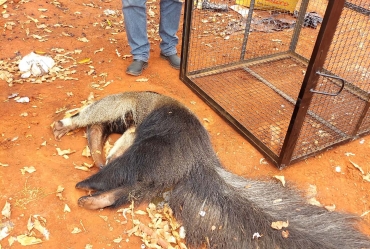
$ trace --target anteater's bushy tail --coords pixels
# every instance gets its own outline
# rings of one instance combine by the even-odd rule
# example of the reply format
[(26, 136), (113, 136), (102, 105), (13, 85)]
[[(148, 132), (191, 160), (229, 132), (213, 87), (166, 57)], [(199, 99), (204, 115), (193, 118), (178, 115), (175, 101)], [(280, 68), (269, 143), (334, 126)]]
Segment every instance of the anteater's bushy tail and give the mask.
[[(207, 172), (207, 167), (198, 167), (195, 172), (175, 188), (171, 198), (170, 205), (174, 212), (183, 223), (187, 233), (187, 241), (189, 245), (199, 246), (199, 240), (208, 244), (208, 248), (263, 249), (339, 249), (370, 248), (370, 239), (362, 234), (355, 228), (356, 218), (352, 216), (335, 212), (329, 212), (325, 209), (309, 204), (296, 191), (282, 187), (279, 183), (250, 180), (235, 175), (219, 167)], [(288, 226), (280, 230), (275, 229), (271, 227), (272, 223), (279, 221), (287, 222)]]

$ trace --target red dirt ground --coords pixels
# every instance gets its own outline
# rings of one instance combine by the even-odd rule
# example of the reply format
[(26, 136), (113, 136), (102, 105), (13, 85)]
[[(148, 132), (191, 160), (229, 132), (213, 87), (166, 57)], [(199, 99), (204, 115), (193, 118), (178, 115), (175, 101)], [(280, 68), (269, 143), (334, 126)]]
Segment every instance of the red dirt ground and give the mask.
[[(131, 224), (121, 224), (124, 218), (114, 210), (90, 211), (77, 207), (77, 199), (84, 193), (73, 188), (76, 183), (97, 171), (95, 167), (88, 172), (75, 169), (75, 165), (92, 162), (91, 158), (87, 158), (81, 155), (86, 143), (83, 129), (58, 141), (54, 140), (50, 125), (55, 121), (63, 117), (64, 111), (80, 107), (82, 101), (86, 100), (91, 92), (97, 99), (107, 95), (124, 91), (143, 90), (155, 91), (174, 97), (190, 108), (201, 119), (209, 132), (215, 149), (225, 167), (235, 173), (247, 177), (260, 177), (274, 180), (273, 175), (283, 175), (289, 184), (305, 192), (311, 184), (317, 187), (317, 200), (324, 205), (335, 205), (337, 210), (364, 216), (361, 228), (370, 235), (370, 200), (370, 182), (364, 181), (361, 172), (352, 165), (350, 160), (360, 166), (366, 173), (370, 171), (370, 162), (368, 152), (370, 145), (369, 136), (330, 150), (320, 155), (298, 163), (280, 171), (270, 163), (262, 163), (262, 155), (179, 80), (179, 72), (171, 67), (159, 57), (159, 42), (156, 21), (149, 23), (152, 45), (149, 66), (139, 78), (126, 75), (125, 70), (131, 61), (129, 57), (124, 59), (130, 52), (122, 22), (120, 1), (75, 2), (70, 0), (54, 1), (9, 1), (0, 7), (3, 15), (0, 19), (0, 26), (3, 27), (0, 40), (0, 70), (6, 70), (3, 65), (17, 60), (16, 55), (24, 56), (33, 51), (44, 52), (54, 58), (58, 54), (73, 52), (63, 57), (68, 62), (58, 65), (69, 70), (71, 79), (64, 80), (59, 78), (39, 83), (23, 81), (11, 83), (1, 80), (0, 102), (2, 117), (0, 121), (0, 209), (4, 208), (6, 201), (11, 204), (11, 220), (15, 226), (8, 237), (0, 241), (0, 248), (24, 248), (17, 242), (9, 245), (8, 238), (28, 233), (27, 222), (30, 216), (39, 215), (46, 219), (46, 227), (50, 233), (50, 239), (46, 240), (37, 232), (33, 235), (42, 239), (43, 243), (31, 247), (36, 248), (84, 248), (88, 243), (95, 248), (139, 248), (142, 243), (138, 237), (129, 237), (124, 232), (132, 228)], [(30, 103), (19, 103), (7, 97), (13, 93), (19, 93), (20, 97), (29, 97)], [(66, 159), (58, 155), (56, 148), (76, 150)], [(119, 15), (106, 17), (103, 13), (105, 9), (117, 10)], [(36, 168), (35, 172), (22, 174), (21, 169), (32, 166)], [(56, 196), (57, 186), (63, 186), (62, 200)], [(70, 233), (76, 226), (83, 231), (77, 234)], [(151, 1), (152, 10), (157, 13), (155, 7), (159, 4)], [(123, 240), (118, 243), (112, 241), (120, 236)], [(72, 211), (64, 212), (66, 203)], [(19, 73), (13, 73), (15, 80), (20, 78)], [(84, 37), (88, 38), (88, 42), (78, 41)], [(336, 173), (336, 167), (340, 167), (341, 171)], [(65, 50), (51, 50), (58, 47)], [(2, 222), (8, 221), (3, 215)], [(148, 79), (141, 82), (136, 79)], [(147, 206), (142, 204), (141, 210)], [(118, 57), (116, 50), (122, 56)]]

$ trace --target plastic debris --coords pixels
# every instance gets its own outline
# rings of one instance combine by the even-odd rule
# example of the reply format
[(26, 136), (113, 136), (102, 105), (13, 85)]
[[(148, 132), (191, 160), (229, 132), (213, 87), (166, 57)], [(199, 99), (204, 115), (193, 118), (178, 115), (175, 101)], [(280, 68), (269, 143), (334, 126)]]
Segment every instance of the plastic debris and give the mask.
[(30, 101), (29, 97), (22, 97), (17, 99), (16, 98), (16, 102), (21, 103), (29, 103)]
[(36, 54), (33, 52), (23, 57), (18, 66), (20, 71), (22, 72), (21, 78), (29, 78), (31, 75), (36, 76), (40, 76), (48, 73), (49, 71), (55, 64), (54, 60), (50, 57)]
[(322, 23), (323, 19), (318, 13), (314, 12), (308, 12), (310, 13), (306, 13), (304, 20), (303, 26), (306, 27), (308, 27), (316, 29), (318, 25)]
[[(308, 27), (316, 29), (318, 25), (322, 23), (323, 19), (318, 13), (314, 12), (309, 12), (305, 14), (303, 25), (304, 27)], [(298, 18), (299, 14), (299, 12), (298, 11), (294, 11), (293, 17)]]
[(259, 18), (257, 17), (252, 19), (252, 21), (251, 25), (252, 31), (264, 32), (268, 32), (281, 31), (287, 29), (291, 29), (295, 27), (296, 21), (283, 18), (279, 18), (274, 16), (269, 16), (271, 17), (263, 18)]
[(11, 221), (7, 221), (3, 223), (0, 223), (0, 240), (1, 240), (8, 236), (11, 230), (13, 229), (14, 225)]
[(202, 9), (217, 11), (228, 11), (228, 6), (229, 5), (225, 4), (212, 3), (206, 0), (202, 2)]
[(245, 6), (237, 5), (233, 5), (231, 6), (230, 7), (230, 8), (240, 14), (243, 18), (247, 18), (249, 12), (249, 8), (243, 7)]
[(11, 99), (16, 97), (20, 94), (18, 93), (13, 93), (7, 97), (9, 98), (7, 99)]
[(112, 16), (117, 15), (117, 11), (109, 9), (107, 9), (102, 12), (107, 16), (114, 15)]

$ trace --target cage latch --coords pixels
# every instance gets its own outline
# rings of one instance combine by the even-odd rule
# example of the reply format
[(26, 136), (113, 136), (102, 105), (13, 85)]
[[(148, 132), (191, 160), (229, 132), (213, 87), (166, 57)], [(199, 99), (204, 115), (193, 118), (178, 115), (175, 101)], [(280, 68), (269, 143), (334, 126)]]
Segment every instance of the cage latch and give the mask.
[(341, 81), (341, 87), (337, 93), (330, 93), (326, 92), (318, 91), (311, 89), (310, 90), (311, 92), (320, 94), (332, 96), (336, 96), (340, 94), (344, 88), (345, 80), (343, 78), (336, 76), (323, 73), (322, 73), (318, 71), (315, 73), (317, 74), (324, 77), (335, 79)]

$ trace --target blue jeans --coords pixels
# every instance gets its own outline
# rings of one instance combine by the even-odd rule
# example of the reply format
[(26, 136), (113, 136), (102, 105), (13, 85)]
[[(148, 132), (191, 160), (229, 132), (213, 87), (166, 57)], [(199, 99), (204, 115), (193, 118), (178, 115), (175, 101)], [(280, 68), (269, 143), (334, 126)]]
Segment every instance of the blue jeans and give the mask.
[[(125, 27), (128, 40), (133, 58), (147, 62), (149, 58), (150, 45), (148, 40), (147, 29), (146, 0), (122, 0)], [(177, 53), (176, 47), (178, 43), (178, 38), (176, 34), (178, 30), (182, 6), (182, 2), (179, 0), (160, 0), (160, 13), (159, 34), (162, 40), (160, 44), (161, 53), (166, 56), (172, 55)]]

